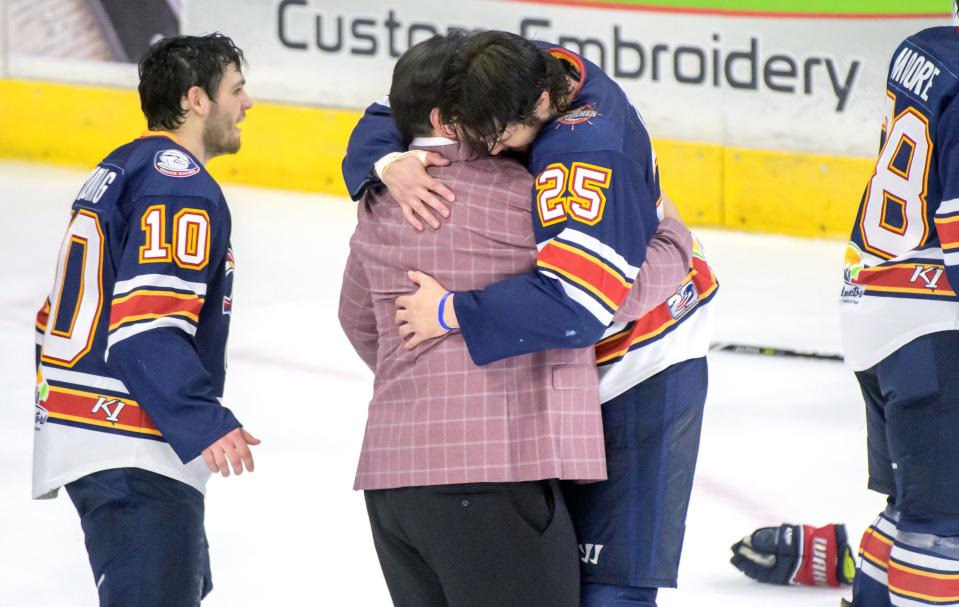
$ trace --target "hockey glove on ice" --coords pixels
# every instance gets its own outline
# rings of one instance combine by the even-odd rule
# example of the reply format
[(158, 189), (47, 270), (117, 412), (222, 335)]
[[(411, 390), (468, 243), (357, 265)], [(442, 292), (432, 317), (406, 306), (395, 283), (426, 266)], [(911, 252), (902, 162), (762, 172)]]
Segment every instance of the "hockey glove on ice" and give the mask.
[(778, 527), (760, 528), (733, 545), (731, 563), (749, 577), (761, 582), (776, 584), (797, 584), (838, 586), (851, 583), (855, 570), (855, 564), (848, 543), (845, 527), (841, 524), (832, 524), (818, 528), (806, 525), (783, 524)]

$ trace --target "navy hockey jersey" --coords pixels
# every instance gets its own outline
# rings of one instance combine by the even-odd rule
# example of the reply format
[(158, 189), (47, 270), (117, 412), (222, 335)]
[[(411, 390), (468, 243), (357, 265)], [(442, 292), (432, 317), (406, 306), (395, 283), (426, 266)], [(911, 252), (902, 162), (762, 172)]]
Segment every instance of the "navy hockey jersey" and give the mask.
[(200, 452), (240, 424), (219, 401), (225, 381), (225, 353), (231, 308), (234, 261), (230, 246), (231, 216), (219, 186), (196, 159), (169, 134), (152, 132), (112, 152), (94, 170), (73, 202), (71, 219), (59, 253), (53, 287), (37, 318), (38, 348), (33, 496), (53, 497), (60, 486), (94, 471), (123, 467), (138, 467), (174, 478), (203, 491), (209, 473)]
[[(706, 354), (710, 329), (703, 308), (717, 290), (717, 283), (702, 254), (698, 251), (688, 277), (675, 295), (639, 320), (613, 325), (613, 316), (625, 298), (645, 258), (647, 244), (659, 222), (661, 197), (657, 162), (644, 124), (622, 89), (596, 66), (562, 47), (537, 42), (547, 52), (566, 62), (579, 79), (569, 111), (544, 127), (531, 147), (528, 168), (534, 176), (533, 201), (534, 230), (538, 246), (537, 271), (497, 282), (481, 290), (457, 293), (454, 306), (472, 359), (479, 364), (547, 348), (596, 346), (604, 402), (671, 364)], [(356, 200), (373, 182), (370, 168), (377, 159), (389, 152), (406, 148), (384, 104), (373, 104), (354, 131), (343, 166), (347, 187)]]
[(916, 337), (936, 331), (959, 329), (959, 312), (954, 285), (959, 285), (959, 72), (959, 31), (954, 27), (933, 27), (911, 36), (900, 44), (890, 62), (878, 159), (861, 200), (844, 261), (844, 283), (840, 302), (844, 351), (847, 364), (855, 370), (867, 369)]

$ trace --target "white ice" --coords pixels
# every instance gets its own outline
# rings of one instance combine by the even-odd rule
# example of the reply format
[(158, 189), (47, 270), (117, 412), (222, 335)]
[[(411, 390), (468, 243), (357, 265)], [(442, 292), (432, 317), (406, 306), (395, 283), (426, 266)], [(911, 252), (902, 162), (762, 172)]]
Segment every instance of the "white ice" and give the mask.
[[(371, 540), (362, 496), (350, 489), (373, 379), (343, 337), (336, 319), (337, 296), (356, 209), (349, 199), (229, 186), (225, 189), (234, 217), (233, 245), (237, 255), (236, 300), (230, 345), (230, 367), (225, 400), (252, 433), (261, 438), (254, 474), (210, 480), (206, 508), (215, 588), (204, 607), (269, 605), (382, 606), (390, 604)], [(756, 527), (784, 522), (815, 524), (845, 522), (853, 547), (884, 501), (866, 490), (864, 409), (853, 376), (838, 363), (726, 353), (710, 354), (710, 390), (678, 589), (661, 591), (661, 607), (836, 607), (842, 590), (761, 585), (745, 578), (729, 564), (729, 545)], [(96, 594), (76, 513), (64, 492), (54, 501), (30, 500), (32, 429), (34, 315), (51, 284), (57, 250), (71, 203), (87, 172), (4, 161), (0, 166), (3, 221), (0, 257), (0, 459), (0, 607), (96, 606)], [(716, 340), (838, 352), (837, 300), (843, 244), (837, 240), (811, 240), (702, 229), (698, 231), (722, 283), (715, 305)]]

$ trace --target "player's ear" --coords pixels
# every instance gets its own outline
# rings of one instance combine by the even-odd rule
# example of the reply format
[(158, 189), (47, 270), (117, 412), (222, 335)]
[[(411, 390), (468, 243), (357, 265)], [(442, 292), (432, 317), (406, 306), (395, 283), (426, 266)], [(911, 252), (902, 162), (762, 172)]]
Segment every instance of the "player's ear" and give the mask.
[(189, 110), (204, 118), (209, 110), (210, 100), (203, 88), (199, 86), (195, 85), (189, 88), (181, 103), (185, 104), (185, 109)]
[(430, 111), (430, 123), (435, 132), (451, 139), (457, 139), (455, 131), (452, 126), (446, 124), (441, 121), (439, 109), (435, 107)]
[(546, 120), (549, 118), (552, 108), (551, 98), (548, 90), (544, 90), (541, 94), (533, 113), (542, 120)]

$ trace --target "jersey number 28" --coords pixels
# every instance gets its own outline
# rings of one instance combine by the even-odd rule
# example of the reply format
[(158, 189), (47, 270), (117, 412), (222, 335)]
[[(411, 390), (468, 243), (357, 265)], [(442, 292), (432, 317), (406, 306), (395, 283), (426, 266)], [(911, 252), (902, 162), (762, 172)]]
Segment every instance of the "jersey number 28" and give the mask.
[[(886, 138), (868, 188), (860, 225), (866, 249), (875, 254), (888, 259), (919, 248), (923, 245), (929, 232), (927, 216), (927, 182), (933, 146), (929, 132), (928, 120), (911, 106), (894, 116), (895, 97), (890, 94), (887, 100), (891, 104), (886, 117)], [(890, 214), (902, 220), (889, 222)]]

